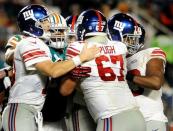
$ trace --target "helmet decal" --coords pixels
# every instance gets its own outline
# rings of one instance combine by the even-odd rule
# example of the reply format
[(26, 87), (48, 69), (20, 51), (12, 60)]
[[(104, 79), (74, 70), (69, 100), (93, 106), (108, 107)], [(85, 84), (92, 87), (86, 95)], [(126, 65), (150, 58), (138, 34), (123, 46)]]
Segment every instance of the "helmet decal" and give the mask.
[(134, 26), (135, 30), (134, 28), (134, 35), (142, 35), (142, 32), (141, 27), (138, 26)]
[(30, 10), (23, 12), (24, 19), (27, 20), (31, 18), (34, 18), (34, 15), (33, 10)]
[(113, 28), (120, 31), (124, 31), (123, 30), (125, 26), (122, 22), (116, 20)]

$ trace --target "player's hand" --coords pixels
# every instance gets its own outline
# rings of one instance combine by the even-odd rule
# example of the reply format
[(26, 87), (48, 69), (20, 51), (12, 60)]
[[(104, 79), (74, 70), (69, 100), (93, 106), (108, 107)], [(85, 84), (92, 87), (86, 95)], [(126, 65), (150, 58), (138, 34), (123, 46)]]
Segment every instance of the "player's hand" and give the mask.
[(82, 63), (83, 62), (91, 60), (98, 56), (99, 56), (100, 50), (100, 48), (95, 45), (94, 45), (90, 47), (88, 47), (88, 43), (84, 43), (84, 46), (82, 51), (80, 55), (80, 59)]
[(89, 72), (90, 73), (91, 72), (91, 68), (89, 67), (79, 66), (75, 68), (71, 71), (72, 78), (77, 79), (86, 78), (90, 76)]

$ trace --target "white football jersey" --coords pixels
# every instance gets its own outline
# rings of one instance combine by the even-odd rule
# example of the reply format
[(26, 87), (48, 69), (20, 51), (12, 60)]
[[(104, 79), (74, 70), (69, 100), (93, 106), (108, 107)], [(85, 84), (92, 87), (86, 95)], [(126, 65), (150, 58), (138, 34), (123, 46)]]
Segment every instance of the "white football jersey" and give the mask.
[[(119, 113), (122, 111), (132, 108), (136, 107), (136, 103), (134, 98), (129, 88), (126, 79), (125, 81), (126, 69), (126, 58), (127, 49), (125, 45), (123, 43), (119, 42), (107, 41), (109, 42), (102, 44), (93, 42), (101, 49), (100, 53), (101, 55), (93, 60), (92, 60), (81, 65), (84, 66), (91, 67), (91, 70), (90, 77), (87, 78), (82, 80), (80, 85), (82, 90), (84, 94), (84, 98), (87, 105), (89, 111), (94, 120), (96, 121), (99, 119), (104, 119)], [(83, 48), (83, 42), (73, 42), (67, 49), (67, 57), (69, 57), (70, 58), (79, 54)], [(91, 46), (94, 44), (92, 42), (88, 42), (89, 46)]]
[(47, 60), (51, 60), (51, 55), (48, 46), (41, 40), (37, 38), (30, 37), (26, 37), (21, 39), (19, 43), (17, 45), (14, 54), (14, 74), (15, 78), (13, 86), (10, 88), (9, 103), (24, 103), (34, 105), (37, 107), (42, 108), (42, 104), (43, 104), (45, 99), (45, 95), (43, 91), (49, 78), (43, 75), (35, 69), (34, 64)]
[[(153, 90), (145, 88), (145, 89), (131, 83), (129, 83), (130, 88), (131, 88), (134, 95), (136, 99), (139, 106), (140, 106), (140, 110), (143, 114), (145, 118), (146, 122), (147, 121), (153, 120), (166, 122), (167, 120), (163, 112), (163, 104), (161, 99), (162, 93), (162, 89), (158, 90)], [(129, 72), (130, 70), (132, 74), (133, 73), (137, 75), (145, 76), (146, 68), (146, 66), (150, 59), (157, 58), (164, 60), (166, 63), (165, 53), (159, 48), (154, 47), (156, 48), (154, 48), (149, 48), (138, 52), (130, 57), (127, 58), (127, 67)]]

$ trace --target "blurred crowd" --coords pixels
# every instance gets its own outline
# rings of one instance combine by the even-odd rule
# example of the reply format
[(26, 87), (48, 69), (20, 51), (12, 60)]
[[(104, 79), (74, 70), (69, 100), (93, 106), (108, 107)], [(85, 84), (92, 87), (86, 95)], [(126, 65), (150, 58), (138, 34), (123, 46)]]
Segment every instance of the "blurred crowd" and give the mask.
[(16, 16), (20, 9), (29, 4), (40, 4), (45, 5), (52, 10), (60, 13), (65, 17), (72, 15), (77, 15), (84, 10), (91, 8), (97, 9), (101, 11), (108, 19), (117, 12), (121, 12), (130, 14), (137, 19), (145, 27), (146, 31), (146, 43), (145, 47), (151, 47), (158, 46), (164, 50), (167, 56), (167, 63), (165, 71), (165, 84), (163, 90), (163, 98), (165, 106), (165, 112), (168, 118), (170, 123), (173, 122), (173, 36), (173, 0), (93, 0), (36, 0), (0, 0), (0, 69), (6, 66), (6, 64), (4, 61), (4, 57), (5, 45), (9, 37), (19, 32), (16, 23)]

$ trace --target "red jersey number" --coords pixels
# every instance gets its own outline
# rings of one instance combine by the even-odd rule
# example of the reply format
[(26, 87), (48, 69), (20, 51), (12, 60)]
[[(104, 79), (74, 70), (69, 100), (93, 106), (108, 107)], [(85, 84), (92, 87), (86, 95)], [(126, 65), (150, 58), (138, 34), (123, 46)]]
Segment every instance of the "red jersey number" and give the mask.
[[(100, 77), (103, 81), (114, 81), (117, 77), (118, 81), (124, 81), (124, 77), (123, 70), (124, 70), (123, 65), (123, 59), (122, 55), (110, 56), (110, 58), (107, 56), (103, 55), (95, 59), (96, 65), (97, 63), (98, 73)], [(111, 67), (104, 67), (103, 63), (105, 62), (111, 62), (111, 63), (116, 65), (117, 68), (119, 68), (119, 72), (120, 76), (117, 76), (116, 74)]]

